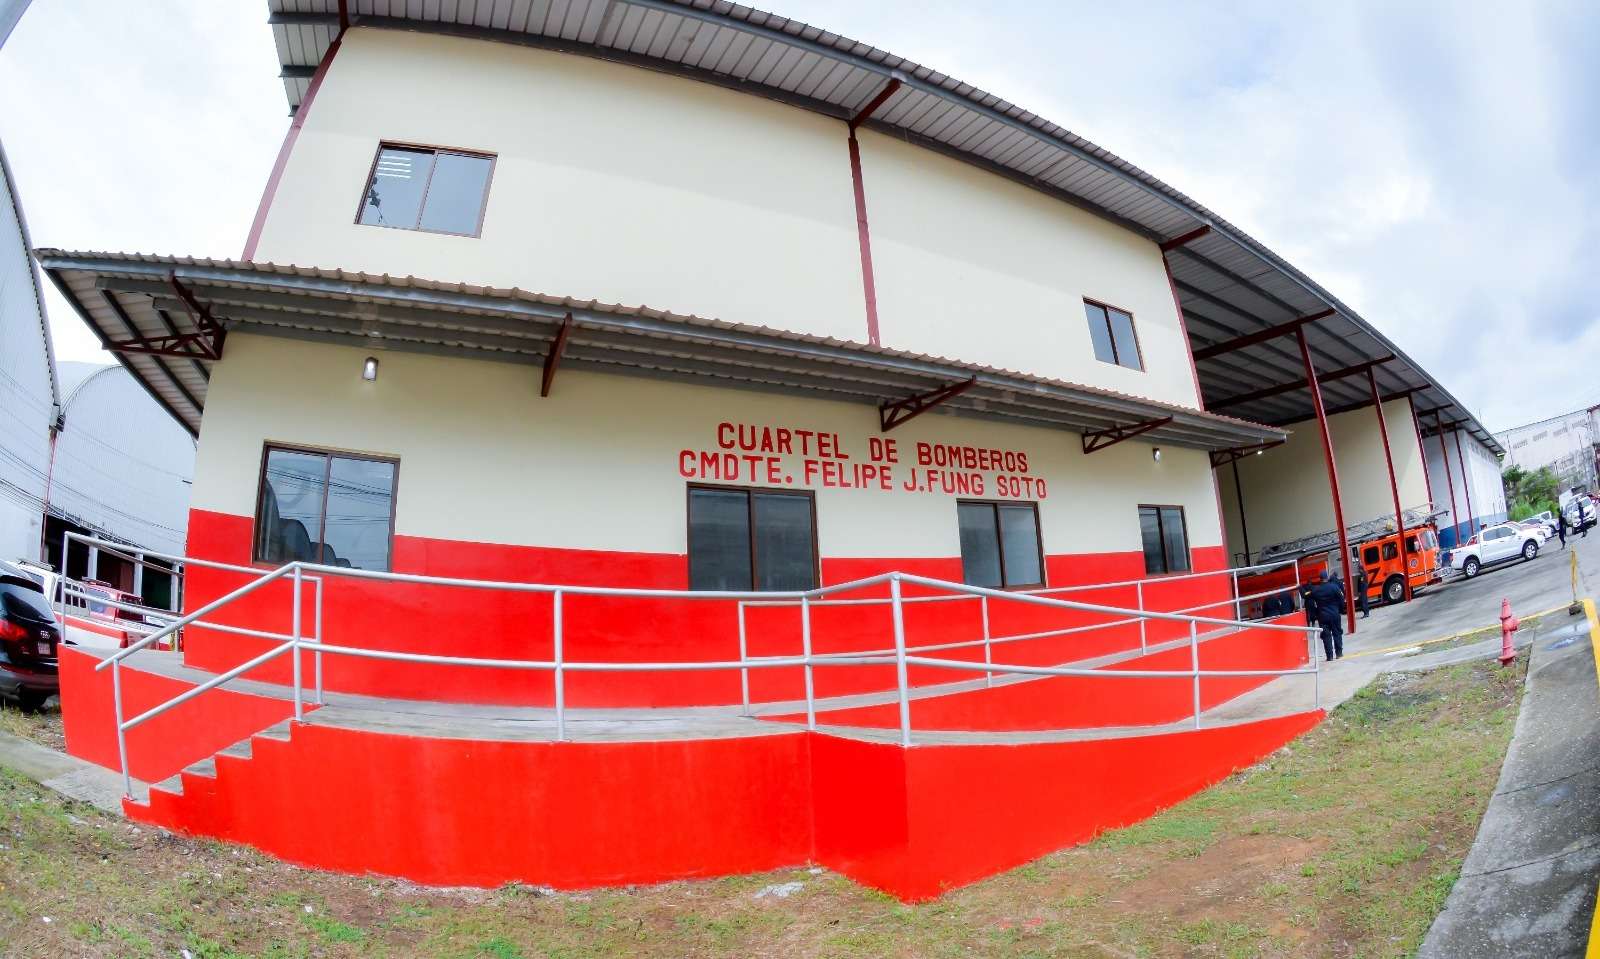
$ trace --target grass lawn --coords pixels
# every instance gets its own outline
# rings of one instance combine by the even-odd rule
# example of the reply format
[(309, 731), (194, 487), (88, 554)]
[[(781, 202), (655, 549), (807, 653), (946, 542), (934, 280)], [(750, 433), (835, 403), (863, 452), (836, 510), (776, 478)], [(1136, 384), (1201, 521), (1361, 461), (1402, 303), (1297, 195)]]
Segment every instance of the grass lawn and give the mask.
[[(583, 893), (552, 893), (538, 889), (440, 890), (391, 880), (344, 877), (296, 869), (245, 849), (138, 828), (0, 770), (0, 949), (6, 957), (299, 956), (489, 957), (688, 956), (1059, 956), (1068, 957), (1410, 956), (1447, 896), (1492, 791), (1515, 719), (1524, 662), (1511, 671), (1481, 664), (1379, 678), (1318, 728), (1260, 764), (1136, 827), (1114, 832), (924, 905), (907, 907), (831, 873), (800, 868), (753, 876)], [(0, 714), (1, 730), (50, 722)], [(307, 791), (308, 805), (337, 799)]]

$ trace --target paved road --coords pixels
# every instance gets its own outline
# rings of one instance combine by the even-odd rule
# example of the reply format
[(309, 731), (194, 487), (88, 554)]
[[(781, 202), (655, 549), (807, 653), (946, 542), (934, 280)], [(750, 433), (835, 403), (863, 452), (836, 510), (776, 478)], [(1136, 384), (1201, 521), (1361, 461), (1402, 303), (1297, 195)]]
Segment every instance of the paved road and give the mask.
[(1500, 779), (1458, 880), (1418, 953), (1418, 959), (1514, 959), (1518, 957), (1580, 957), (1585, 954), (1600, 868), (1600, 695), (1587, 618), (1569, 619), (1563, 614), (1540, 630), (1531, 654), (1525, 696)]
[(1589, 537), (1569, 537), (1569, 551), (1562, 551), (1558, 540), (1550, 540), (1535, 559), (1487, 568), (1470, 581), (1458, 576), (1445, 583), (1417, 594), (1412, 602), (1373, 609), (1369, 619), (1357, 619), (1357, 632), (1346, 638), (1346, 653), (1387, 648), (1478, 628), (1497, 626), (1502, 598), (1510, 600), (1514, 614), (1524, 616), (1571, 602), (1570, 552), (1579, 555), (1579, 596), (1600, 593), (1600, 530), (1591, 530)]

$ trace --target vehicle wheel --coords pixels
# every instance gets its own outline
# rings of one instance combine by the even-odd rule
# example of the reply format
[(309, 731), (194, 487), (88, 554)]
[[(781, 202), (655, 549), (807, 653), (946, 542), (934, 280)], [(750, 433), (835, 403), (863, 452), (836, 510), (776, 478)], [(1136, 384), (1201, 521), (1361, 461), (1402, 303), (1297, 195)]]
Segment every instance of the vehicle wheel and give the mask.
[(1393, 576), (1384, 583), (1383, 594), (1385, 602), (1390, 604), (1402, 601), (1404, 597), (1404, 586), (1403, 579), (1399, 576)]
[(1532, 560), (1538, 554), (1538, 544), (1530, 540), (1524, 544), (1522, 551), (1522, 555), (1525, 560)]
[(36, 713), (41, 711), (50, 694), (31, 690), (18, 690), (18, 704), (21, 710), (26, 713)]
[(1473, 578), (1478, 574), (1480, 569), (1480, 561), (1475, 557), (1469, 557), (1464, 561), (1463, 568), (1463, 573), (1466, 578)]

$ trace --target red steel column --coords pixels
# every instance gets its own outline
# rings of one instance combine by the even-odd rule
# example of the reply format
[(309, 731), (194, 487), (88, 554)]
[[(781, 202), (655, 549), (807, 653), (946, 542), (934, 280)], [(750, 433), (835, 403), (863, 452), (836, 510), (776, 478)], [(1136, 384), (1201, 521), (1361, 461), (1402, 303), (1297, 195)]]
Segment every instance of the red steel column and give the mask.
[(1335, 457), (1319, 383), (1302, 325), (1296, 328), (1295, 333), (1302, 358), (1320, 432), (1329, 480), (1342, 564), (1345, 574), (1345, 586), (1347, 631), (1353, 634), (1356, 630), (1355, 603), (1349, 558), (1348, 532), (1344, 519)]
[(1468, 527), (1470, 531), (1475, 518), (1470, 496), (1470, 476), (1467, 470), (1467, 466), (1463, 456), (1460, 441), (1460, 429), (1453, 430), (1455, 437), (1455, 443), (1458, 455), (1458, 463), (1463, 474), (1464, 494), (1466, 501), (1468, 513)]
[[(1442, 461), (1449, 491), (1452, 523), (1453, 528), (1458, 525), (1457, 521), (1459, 515), (1456, 503), (1452, 476), (1448, 459), (1448, 452), (1443, 433), (1442, 422), (1436, 411), (1435, 416), (1435, 424), (1441, 450)], [(1462, 545), (1458, 534), (1456, 546)]]
[(848, 149), (858, 230), (858, 239), (865, 303), (868, 338), (870, 345), (879, 346), (880, 342), (875, 284), (872, 260), (870, 234), (859, 144), (853, 126), (848, 135)]
[(1431, 487), (1431, 481), (1426, 466), (1426, 453), (1420, 428), (1420, 424), (1415, 407), (1414, 394), (1406, 396), (1414, 428), (1418, 447), (1424, 470), (1424, 477), (1430, 508), (1436, 507)]
[(1405, 601), (1409, 602), (1411, 598), (1410, 573), (1409, 561), (1406, 549), (1406, 530), (1384, 413), (1380, 396), (1376, 383), (1375, 374), (1372, 367), (1368, 367), (1367, 374), (1371, 394), (1377, 417), (1385, 458), (1397, 524), (1397, 534), (1402, 562), (1403, 595)]
[(1188, 335), (1186, 320), (1170, 265), (1163, 250), (1161, 256), (1169, 287), (1190, 366), (1196, 392), (1197, 408), (1203, 411), (1207, 409), (1198, 375), (1197, 365), (1193, 355), (1193, 347)]

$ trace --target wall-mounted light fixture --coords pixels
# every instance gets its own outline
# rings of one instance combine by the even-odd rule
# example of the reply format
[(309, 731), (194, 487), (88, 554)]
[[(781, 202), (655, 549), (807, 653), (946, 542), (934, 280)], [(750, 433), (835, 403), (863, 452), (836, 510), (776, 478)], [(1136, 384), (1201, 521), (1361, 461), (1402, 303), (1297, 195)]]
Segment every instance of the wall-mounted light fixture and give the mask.
[(362, 370), (362, 379), (366, 381), (375, 381), (378, 374), (378, 360), (374, 357), (369, 356), (365, 359)]
[(1161, 459), (1162, 452), (1160, 447), (1157, 446), (1152, 448), (1153, 461), (1159, 463)]

